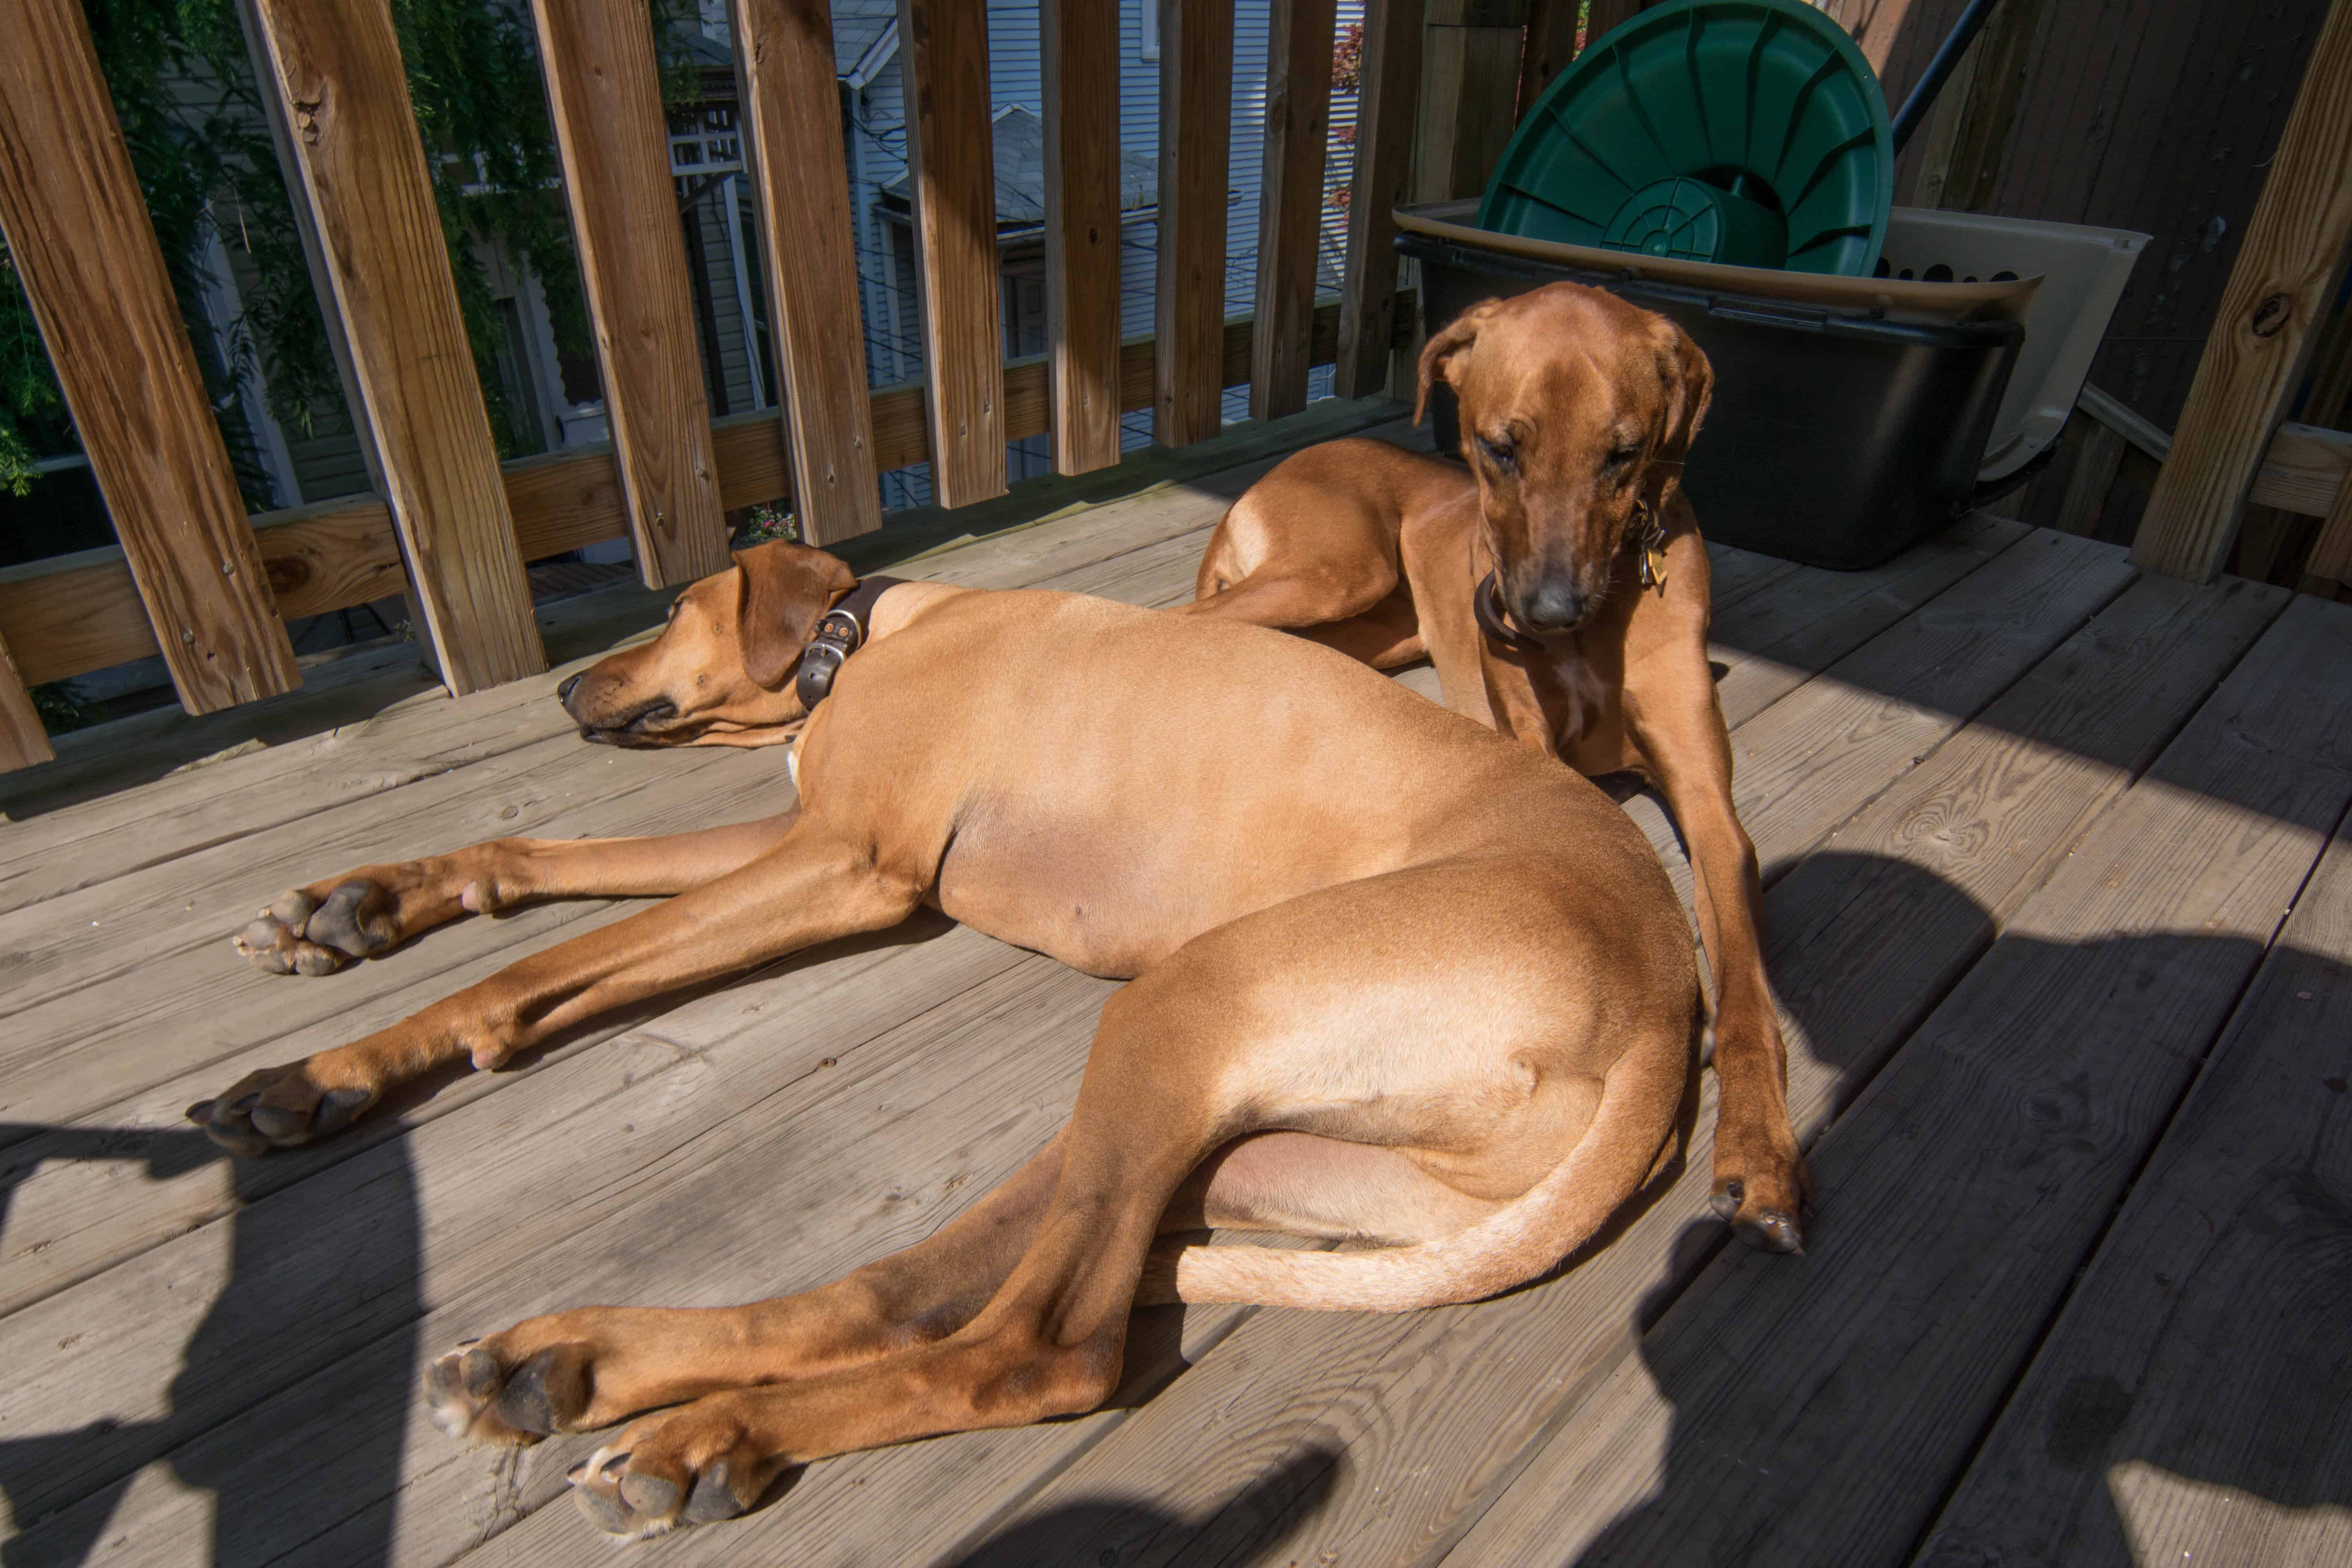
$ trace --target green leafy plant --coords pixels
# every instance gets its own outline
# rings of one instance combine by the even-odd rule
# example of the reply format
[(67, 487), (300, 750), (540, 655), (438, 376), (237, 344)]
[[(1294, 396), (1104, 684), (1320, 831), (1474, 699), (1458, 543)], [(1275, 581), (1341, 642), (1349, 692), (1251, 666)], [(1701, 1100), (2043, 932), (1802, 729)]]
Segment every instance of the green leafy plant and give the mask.
[(730, 542), (730, 548), (740, 549), (775, 541), (802, 542), (796, 514), (767, 503), (761, 503), (751, 508), (750, 516), (736, 531)]

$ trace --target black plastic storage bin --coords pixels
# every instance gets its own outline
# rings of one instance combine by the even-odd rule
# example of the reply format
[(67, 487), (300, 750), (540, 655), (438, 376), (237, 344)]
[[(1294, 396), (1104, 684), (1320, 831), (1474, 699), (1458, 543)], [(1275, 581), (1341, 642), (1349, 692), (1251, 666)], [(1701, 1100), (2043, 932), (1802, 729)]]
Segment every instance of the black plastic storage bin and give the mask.
[[(1920, 324), (1577, 269), (1406, 231), (1396, 247), (1421, 264), (1423, 305), (1433, 333), (1479, 301), (1566, 280), (1606, 289), (1677, 322), (1709, 357), (1716, 377), (1712, 403), (1682, 481), (1707, 539), (1813, 565), (1854, 571), (1877, 564), (1946, 525), (1966, 509), (2025, 330), (2014, 319)], [(1458, 424), (1451, 389), (1433, 387), (1431, 403), (1439, 451), (1459, 455)]]

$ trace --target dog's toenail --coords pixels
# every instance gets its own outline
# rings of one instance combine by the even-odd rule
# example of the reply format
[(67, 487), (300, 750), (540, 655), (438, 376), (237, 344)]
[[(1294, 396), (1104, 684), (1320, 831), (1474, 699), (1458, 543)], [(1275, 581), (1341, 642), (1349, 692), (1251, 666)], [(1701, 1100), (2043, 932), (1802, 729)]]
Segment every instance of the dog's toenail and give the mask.
[(577, 1485), (587, 1473), (587, 1462), (583, 1460), (570, 1468), (566, 1472), (567, 1482)]

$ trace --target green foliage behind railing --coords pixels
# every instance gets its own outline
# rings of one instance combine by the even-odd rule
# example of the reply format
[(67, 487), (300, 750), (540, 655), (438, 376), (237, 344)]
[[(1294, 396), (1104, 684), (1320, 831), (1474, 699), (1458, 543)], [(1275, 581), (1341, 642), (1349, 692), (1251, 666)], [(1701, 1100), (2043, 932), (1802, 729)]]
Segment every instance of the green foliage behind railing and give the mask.
[[(233, 0), (84, 0), (100, 58), (204, 376), (249, 505), (267, 506), (268, 489), (238, 390), (248, 366), (261, 371), (273, 416), (300, 435), (348, 420), (323, 321)], [(585, 357), (592, 343), (529, 10), (513, 0), (393, 0), (393, 10), (461, 306), (500, 455), (536, 446), (520, 426), (497, 366), (505, 334), (476, 241), (499, 241), (541, 285), (560, 349)], [(13, 266), (0, 247), (0, 489), (26, 496), (38, 480), (36, 458), (75, 451), (68, 418)], [(216, 337), (201, 305), (214, 235), (252, 259), (239, 318)], [(672, 26), (693, 15), (692, 0), (650, 0), (657, 37), (664, 44), (667, 96), (691, 97), (693, 79)]]

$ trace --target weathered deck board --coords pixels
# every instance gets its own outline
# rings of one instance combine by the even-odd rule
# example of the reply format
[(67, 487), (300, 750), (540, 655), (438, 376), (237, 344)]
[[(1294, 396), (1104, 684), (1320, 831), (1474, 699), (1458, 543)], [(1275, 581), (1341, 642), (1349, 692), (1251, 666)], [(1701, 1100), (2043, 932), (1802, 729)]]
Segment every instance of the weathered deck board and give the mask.
[(1890, 1561), (1916, 1542), (2202, 1058), (2352, 796), (2352, 763), (2335, 739), (2352, 724), (2352, 613), (2304, 597), (2292, 605), (2142, 780), (2116, 805), (1813, 1153), (1816, 1190), (1842, 1220), (1818, 1227), (1802, 1267), (1727, 1252), (1680, 1298), (1573, 1426), (1558, 1436), (1449, 1561), (1455, 1563)]
[(1923, 1550), (1922, 1558), (2091, 1568), (2137, 1563), (2319, 1563), (2352, 1561), (2352, 1264), (2345, 1195), (2352, 1187), (2346, 1080), (2352, 1079), (2352, 838), (2342, 826), (2202, 1075)]
[[(1301, 1549), (1289, 1511), (1307, 1495), (1343, 1525), (1316, 1538), (1320, 1550), (1413, 1562), (1443, 1550), (1507, 1478), (1510, 1468), (1628, 1343), (1626, 1329), (1646, 1287), (1686, 1277), (1697, 1259), (1676, 1248), (1712, 1246), (1722, 1231), (1703, 1217), (1709, 1110), (1686, 1172), (1610, 1249), (1568, 1276), (1463, 1316), (1426, 1313), (1412, 1323), (1262, 1312), (1160, 1403), (1027, 1505), (1029, 1518), (1097, 1494), (1150, 1500), (1105, 1511), (1101, 1526), (1054, 1559), (1075, 1563), (1110, 1549), (1124, 1562), (1213, 1561), (1226, 1553)], [(1743, 817), (1766, 860), (1797, 852), (1867, 801), (1961, 721), (1937, 704), (1975, 709), (2018, 678), (2132, 574), (2116, 551), (2069, 561), (2078, 571), (2058, 573), (2039, 533), (2002, 553), (1834, 666), (1855, 680), (1819, 679), (1732, 731)], [(1805, 1037), (1792, 1028), (1792, 1111), (1817, 1125), (1840, 1088), (1839, 1068), (1870, 1053), (1864, 1043), (1831, 1039), (1828, 1071), (1804, 1071)], [(1849, 744), (1876, 754), (1876, 771), (1830, 771), (1838, 783), (1816, 794), (1801, 782)], [(1248, 1492), (1251, 1506), (1219, 1515), (1196, 1536), (1168, 1525), (1221, 1497)], [(1855, 933), (1887, 949), (1852, 959), (1866, 972), (1907, 940), (1899, 925), (1881, 922)], [(1267, 1384), (1258, 1366), (1308, 1363), (1310, 1389)], [(2232, 626), (2203, 640), (2226, 651), (2249, 630)], [(1143, 1488), (1144, 1475), (1183, 1476), (1171, 1493)], [(1260, 1471), (1288, 1469), (1290, 1489), (1263, 1484)], [(1333, 1456), (1326, 1466), (1306, 1462), (1318, 1447)], [(1864, 616), (1877, 608), (1865, 595), (1854, 602)]]

